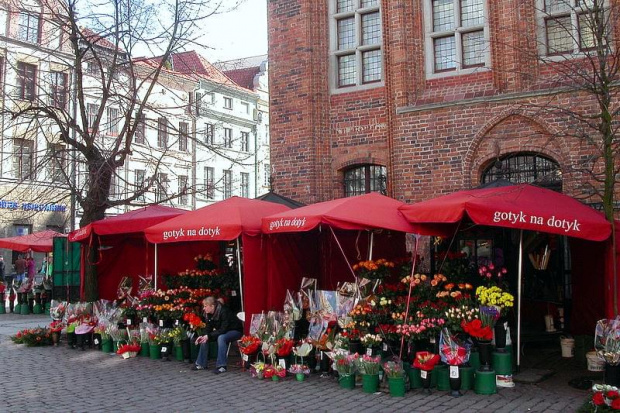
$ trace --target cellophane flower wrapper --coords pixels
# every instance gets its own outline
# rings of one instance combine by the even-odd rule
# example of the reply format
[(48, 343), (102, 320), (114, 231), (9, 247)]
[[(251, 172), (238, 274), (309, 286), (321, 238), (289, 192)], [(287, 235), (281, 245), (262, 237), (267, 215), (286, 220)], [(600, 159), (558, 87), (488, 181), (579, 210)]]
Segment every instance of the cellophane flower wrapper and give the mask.
[(398, 359), (398, 357), (394, 357), (383, 364), (383, 369), (388, 378), (398, 378), (403, 377), (404, 373), (404, 369), (402, 360)]
[(50, 304), (50, 317), (54, 320), (63, 320), (64, 318), (67, 306), (67, 302), (64, 301), (52, 300)]
[(119, 329), (117, 325), (115, 324), (111, 324), (110, 326), (109, 324), (107, 331), (112, 340), (118, 342), (127, 342), (129, 338), (128, 332), (124, 329)]
[(378, 374), (381, 366), (381, 357), (379, 356), (374, 357), (367, 355), (363, 355), (357, 359), (357, 368), (361, 374), (372, 375)]
[(293, 296), (293, 293), (289, 290), (287, 290), (286, 295), (284, 302), (283, 308), (285, 313), (289, 313), (292, 320), (296, 321), (300, 320), (301, 316), (301, 307), (299, 307)]
[(598, 321), (595, 328), (595, 333), (594, 346), (598, 356), (608, 364), (615, 366), (620, 365), (620, 315), (614, 319), (603, 319)]
[(416, 353), (414, 362), (412, 366), (421, 370), (429, 371), (433, 370), (434, 366), (440, 361), (440, 356), (436, 354), (431, 353), (427, 351), (421, 351)]
[(149, 329), (153, 329), (154, 327), (152, 324), (148, 323), (140, 323), (139, 328), (140, 342), (143, 343), (148, 343), (149, 341)]
[(456, 366), (464, 364), (469, 361), (470, 352), (471, 348), (471, 344), (466, 341), (459, 340), (454, 336), (452, 336), (447, 328), (443, 328), (441, 333), (439, 345), (441, 361), (447, 364)]

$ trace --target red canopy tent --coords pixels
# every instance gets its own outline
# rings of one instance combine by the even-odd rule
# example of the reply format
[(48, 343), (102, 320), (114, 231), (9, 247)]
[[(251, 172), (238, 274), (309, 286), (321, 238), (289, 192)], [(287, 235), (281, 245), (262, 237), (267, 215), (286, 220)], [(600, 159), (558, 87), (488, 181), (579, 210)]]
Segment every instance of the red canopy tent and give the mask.
[[(195, 241), (226, 241), (237, 240), (237, 260), (239, 264), (239, 272), (241, 292), (241, 297), (243, 309), (251, 314), (264, 310), (264, 298), (267, 293), (265, 289), (264, 276), (267, 266), (260, 235), (261, 219), (266, 216), (288, 210), (286, 206), (270, 202), (238, 197), (230, 198), (187, 213), (181, 216), (151, 227), (145, 230), (146, 239), (155, 245), (176, 243), (204, 245)], [(252, 291), (252, 295), (243, 296), (243, 290)], [(243, 246), (243, 262), (241, 258), (240, 239)]]
[(21, 236), (6, 238), (0, 238), (0, 248), (10, 249), (15, 251), (24, 252), (32, 251), (37, 252), (51, 252), (53, 249), (53, 237), (66, 237), (66, 235), (52, 230), (46, 230), (39, 232)]
[[(287, 290), (298, 290), (302, 277), (318, 278), (320, 285), (326, 289), (334, 289), (338, 282), (353, 280), (350, 257), (354, 257), (358, 260), (379, 256), (390, 259), (400, 257), (405, 253), (404, 233), (413, 232), (413, 228), (397, 209), (404, 203), (377, 193), (370, 193), (363, 195), (338, 199), (310, 205), (264, 218), (262, 225), (263, 232), (269, 235), (269, 254), (270, 263), (268, 281), (269, 300), (267, 304), (270, 309), (281, 308)], [(332, 235), (322, 236), (322, 228), (327, 228)]]
[[(106, 299), (115, 299), (117, 287), (122, 277), (129, 276), (133, 278), (134, 287), (137, 287), (139, 275), (153, 274), (153, 270), (150, 257), (154, 255), (145, 240), (143, 231), (148, 227), (183, 214), (185, 210), (158, 205), (153, 205), (133, 210), (126, 213), (93, 222), (82, 228), (75, 230), (69, 234), (69, 241), (78, 242), (93, 246), (99, 250), (99, 256), (92, 265), (97, 265), (99, 297)], [(84, 270), (86, 262), (85, 249), (83, 245), (82, 250), (81, 281), (82, 295), (84, 284)], [(170, 251), (170, 257), (178, 257), (178, 254), (191, 254), (191, 252), (181, 251)]]
[[(521, 305), (521, 289), (523, 254), (523, 230), (529, 230), (557, 234), (592, 241), (603, 241), (609, 238), (611, 231), (611, 225), (599, 212), (566, 195), (553, 191), (527, 184), (461, 191), (415, 204), (403, 206), (399, 209), (409, 221), (417, 228), (443, 235), (455, 232), (462, 219), (466, 216), (475, 224), (520, 229), (520, 241), (518, 283), (518, 301), (517, 344), (520, 349)], [(517, 351), (517, 364), (520, 364), (520, 355)]]

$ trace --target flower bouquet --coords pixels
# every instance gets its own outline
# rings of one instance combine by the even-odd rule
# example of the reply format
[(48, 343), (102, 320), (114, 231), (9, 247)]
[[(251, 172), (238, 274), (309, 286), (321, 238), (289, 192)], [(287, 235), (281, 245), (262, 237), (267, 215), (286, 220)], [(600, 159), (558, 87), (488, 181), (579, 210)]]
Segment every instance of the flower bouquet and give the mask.
[(292, 339), (286, 338), (282, 338), (278, 340), (277, 339), (275, 346), (275, 351), (277, 356), (280, 357), (286, 357), (290, 355), (292, 351), (294, 345), (294, 341)]
[(366, 355), (372, 355), (372, 349), (378, 349), (383, 341), (382, 337), (378, 334), (366, 334), (361, 337), (361, 341), (362, 345), (366, 348)]
[(357, 365), (356, 364), (357, 359), (359, 358), (359, 354), (348, 354), (348, 352), (342, 350), (338, 350), (330, 354), (334, 363), (334, 369), (338, 372), (339, 376), (346, 376), (355, 374)]
[(404, 369), (402, 361), (396, 359), (388, 361), (383, 364), (383, 369), (388, 379), (388, 384), (391, 396), (398, 397), (404, 397), (405, 391)]
[(380, 370), (381, 364), (381, 357), (379, 356), (374, 357), (367, 355), (363, 355), (356, 360), (357, 367), (361, 374), (366, 375), (378, 375)]
[(263, 362), (258, 361), (258, 362), (253, 363), (250, 368), (250, 371), (251, 377), (256, 377), (260, 379), (264, 378), (264, 371), (266, 366), (267, 365)]
[(451, 335), (447, 328), (443, 328), (440, 340), (440, 350), (441, 360), (449, 365), (449, 377), (451, 389), (451, 395), (454, 397), (460, 397), (461, 380), (459, 366), (465, 363), (469, 360), (469, 346), (458, 341), (457, 338)]
[(595, 330), (595, 337), (594, 344), (598, 357), (603, 360), (610, 366), (616, 366), (620, 365), (620, 315), (614, 319), (602, 319), (597, 322)]
[(389, 269), (394, 268), (394, 263), (382, 258), (375, 261), (371, 260), (365, 261), (361, 261), (356, 264), (352, 267), (359, 277), (368, 279), (373, 280), (381, 280), (387, 277), (391, 274)]
[(119, 346), (119, 347), (116, 353), (122, 356), (123, 359), (126, 359), (136, 357), (138, 353), (141, 349), (141, 346), (138, 344), (126, 344)]
[(509, 308), (514, 307), (514, 295), (504, 291), (499, 287), (495, 286), (489, 287), (481, 286), (476, 289), (476, 298), (481, 306), (492, 306), (497, 307), (501, 315), (505, 315)]
[(258, 337), (251, 335), (243, 335), (238, 342), (238, 348), (242, 355), (243, 360), (247, 362), (250, 356), (257, 354), (262, 345), (261, 341)]
[(64, 317), (67, 305), (67, 303), (54, 300), (52, 300), (50, 306), (50, 317), (54, 320), (62, 320)]
[(419, 369), (423, 387), (425, 390), (430, 391), (430, 379), (431, 373), (435, 366), (440, 360), (440, 356), (427, 351), (416, 352), (413, 367)]
[(592, 388), (593, 393), (591, 398), (578, 412), (590, 412), (594, 413), (613, 412), (620, 411), (620, 393), (617, 387), (604, 384), (595, 384)]

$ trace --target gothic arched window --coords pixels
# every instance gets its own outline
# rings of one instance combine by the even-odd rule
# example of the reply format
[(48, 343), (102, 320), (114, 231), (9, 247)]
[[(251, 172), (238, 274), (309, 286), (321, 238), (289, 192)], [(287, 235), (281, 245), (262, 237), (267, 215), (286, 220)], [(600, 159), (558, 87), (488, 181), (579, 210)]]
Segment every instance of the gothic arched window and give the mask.
[(525, 153), (522, 152), (505, 155), (499, 158), (482, 172), (481, 183), (484, 184), (499, 180), (506, 180), (516, 184), (523, 183), (531, 183), (539, 186), (558, 191), (562, 191), (562, 173), (559, 164), (552, 159), (536, 153)]

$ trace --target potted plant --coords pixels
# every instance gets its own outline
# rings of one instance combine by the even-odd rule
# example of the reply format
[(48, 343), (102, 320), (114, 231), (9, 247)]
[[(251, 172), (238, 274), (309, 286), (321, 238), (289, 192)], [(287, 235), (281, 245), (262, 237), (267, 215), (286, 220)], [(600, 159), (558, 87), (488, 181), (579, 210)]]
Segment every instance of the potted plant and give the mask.
[(294, 364), (289, 368), (289, 372), (294, 375), (295, 375), (297, 381), (304, 381), (306, 376), (310, 374), (310, 370), (309, 367), (303, 364)]
[(343, 350), (336, 350), (332, 355), (334, 364), (334, 368), (338, 373), (340, 387), (348, 389), (355, 389), (355, 383), (356, 361), (359, 358), (358, 354), (349, 354)]
[(405, 392), (405, 388), (404, 371), (402, 361), (398, 360), (392, 360), (394, 361), (389, 361), (383, 364), (383, 369), (388, 379), (388, 383), (389, 387), (390, 395), (394, 397), (404, 397)]
[(357, 367), (362, 376), (362, 388), (365, 393), (374, 393), (378, 390), (379, 382), (379, 373), (381, 365), (381, 357), (379, 356), (374, 357), (367, 355), (363, 355), (356, 360)]

